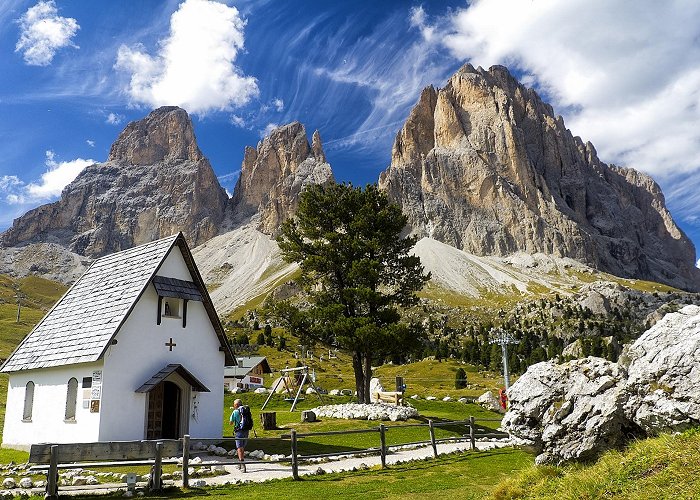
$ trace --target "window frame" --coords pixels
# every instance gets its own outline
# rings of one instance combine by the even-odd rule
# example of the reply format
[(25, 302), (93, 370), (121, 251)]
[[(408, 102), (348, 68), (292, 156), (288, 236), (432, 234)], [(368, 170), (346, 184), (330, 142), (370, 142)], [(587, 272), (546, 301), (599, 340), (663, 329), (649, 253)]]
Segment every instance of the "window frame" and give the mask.
[(23, 411), (22, 422), (32, 422), (33, 410), (34, 397), (35, 389), (35, 383), (31, 380), (26, 383), (25, 388)]
[[(66, 404), (64, 418), (64, 422), (75, 422), (77, 413), (77, 405), (78, 387), (79, 383), (76, 377), (71, 377), (67, 383), (66, 394)], [(71, 398), (72, 400), (72, 406), (71, 403)]]

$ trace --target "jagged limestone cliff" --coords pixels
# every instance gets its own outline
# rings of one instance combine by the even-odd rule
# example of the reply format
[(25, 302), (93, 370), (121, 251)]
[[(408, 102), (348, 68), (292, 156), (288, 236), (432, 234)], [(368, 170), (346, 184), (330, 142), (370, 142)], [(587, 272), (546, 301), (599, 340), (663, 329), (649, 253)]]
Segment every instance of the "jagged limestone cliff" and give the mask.
[(496, 65), (488, 71), (465, 64), (441, 90), (427, 86), (395, 140), (390, 167), (381, 174), (379, 183), (409, 216), (410, 231), (421, 236), (428, 236), (476, 255), (506, 255), (519, 251), (573, 258), (599, 269), (621, 276), (649, 279), (691, 289), (700, 288), (700, 277), (695, 265), (693, 245), (671, 218), (658, 185), (649, 177), (633, 170), (607, 165), (599, 160), (593, 145), (573, 136), (565, 127), (563, 120), (534, 91), (519, 84), (506, 68)]
[(297, 207), (301, 191), (309, 184), (325, 184), (334, 180), (331, 168), (327, 162), (323, 151), (319, 131), (314, 131), (311, 146), (307, 138), (305, 127), (300, 122), (295, 122), (272, 130), (270, 134), (258, 143), (257, 148), (246, 147), (240, 175), (230, 206), (230, 212), (232, 219), (237, 221), (255, 214), (259, 215), (258, 229), (265, 234), (275, 235), (283, 221), (294, 213)]
[(227, 198), (210, 165), (197, 146), (191, 121), (185, 111), (176, 107), (160, 107), (141, 120), (130, 123), (112, 146), (107, 162), (86, 167), (76, 179), (64, 189), (59, 201), (33, 209), (14, 221), (13, 226), (2, 235), (2, 245), (8, 247), (37, 242), (57, 243), (80, 255), (95, 257), (128, 248), (182, 231), (191, 245), (198, 245), (216, 235), (224, 215)]

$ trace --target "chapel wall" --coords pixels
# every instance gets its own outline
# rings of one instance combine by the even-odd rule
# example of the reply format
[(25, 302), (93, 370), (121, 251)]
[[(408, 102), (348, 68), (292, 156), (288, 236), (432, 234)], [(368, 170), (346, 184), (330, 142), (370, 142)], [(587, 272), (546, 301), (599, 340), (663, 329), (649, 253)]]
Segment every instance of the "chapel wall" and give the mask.
[[(206, 393), (192, 392), (185, 403), (189, 406), (189, 432), (192, 437), (217, 438), (222, 437), (224, 353), (219, 351), (220, 343), (202, 302), (188, 301), (186, 328), (182, 327), (181, 309), (179, 318), (161, 317), (161, 324), (157, 325), (158, 297), (153, 286), (149, 285), (116, 336), (117, 344), (110, 346), (105, 356), (104, 393), (104, 412), (100, 427), (100, 440), (132, 440), (145, 438), (147, 394), (134, 391), (169, 363), (180, 363), (212, 392)], [(174, 247), (156, 274), (186, 280), (192, 280), (178, 247)]]
[[(14, 372), (9, 374), (7, 399), (2, 446), (9, 448), (28, 450), (32, 443), (65, 443), (92, 442), (98, 440), (101, 413), (90, 411), (91, 388), (83, 389), (83, 378), (92, 378), (94, 372), (102, 369), (102, 362)], [(66, 400), (69, 380), (74, 377), (78, 382), (77, 396), (74, 419), (66, 421)], [(34, 382), (34, 392), (31, 421), (23, 421), (25, 394), (28, 381)], [(83, 406), (87, 400), (87, 407)]]

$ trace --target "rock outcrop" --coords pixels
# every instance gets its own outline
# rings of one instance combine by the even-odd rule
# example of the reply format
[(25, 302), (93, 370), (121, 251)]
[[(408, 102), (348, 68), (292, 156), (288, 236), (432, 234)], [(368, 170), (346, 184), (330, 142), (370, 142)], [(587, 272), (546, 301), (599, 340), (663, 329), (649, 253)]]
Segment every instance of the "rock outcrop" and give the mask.
[(275, 235), (283, 221), (294, 213), (298, 205), (299, 195), (307, 185), (328, 183), (334, 180), (330, 165), (326, 161), (318, 131), (314, 132), (311, 146), (308, 141), (305, 128), (300, 122), (294, 122), (275, 129), (254, 148), (246, 147), (240, 176), (230, 203), (229, 214), (234, 223), (255, 214), (259, 214), (258, 230), (266, 234)]
[(476, 255), (507, 255), (520, 251), (572, 258), (616, 275), (654, 280), (693, 290), (700, 288), (700, 272), (695, 267), (695, 251), (691, 242), (672, 220), (659, 187), (651, 178), (636, 171), (605, 164), (599, 160), (593, 145), (573, 136), (565, 127), (563, 120), (534, 91), (519, 84), (504, 67), (496, 66), (487, 71), (467, 64), (456, 73), (442, 89), (426, 88), (394, 142), (390, 167), (380, 175), (379, 185), (399, 204), (408, 217), (411, 233), (433, 238)]
[(537, 463), (560, 463), (594, 458), (603, 451), (625, 444), (631, 437), (683, 429), (700, 424), (700, 306), (690, 305), (675, 313), (668, 314), (623, 351), (618, 364), (592, 357), (572, 361), (559, 365), (551, 361), (533, 365), (509, 390), (510, 407), (501, 425), (516, 439), (538, 451)]
[(191, 121), (185, 111), (176, 107), (163, 107), (153, 111), (144, 119), (130, 123), (112, 146), (107, 162), (86, 167), (64, 190), (59, 201), (33, 209), (14, 221), (13, 226), (1, 235), (1, 244), (6, 247), (38, 242), (57, 243), (80, 255), (96, 257), (128, 248), (182, 231), (192, 246), (200, 244), (216, 235), (225, 213), (227, 198), (210, 165), (197, 146)]

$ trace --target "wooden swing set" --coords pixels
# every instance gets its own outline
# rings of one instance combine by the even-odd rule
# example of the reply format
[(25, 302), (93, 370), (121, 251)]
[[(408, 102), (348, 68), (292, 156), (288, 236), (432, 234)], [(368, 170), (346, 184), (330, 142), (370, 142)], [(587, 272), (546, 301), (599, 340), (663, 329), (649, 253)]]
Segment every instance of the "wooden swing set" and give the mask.
[[(285, 401), (292, 402), (290, 412), (294, 411), (298, 402), (304, 400), (300, 395), (304, 385), (308, 381), (310, 386), (313, 388), (322, 404), (323, 400), (320, 390), (315, 384), (309, 373), (309, 366), (301, 366), (303, 367), (289, 368), (280, 370), (282, 375), (275, 383), (261, 409), (264, 410), (266, 406), (276, 392), (280, 384), (284, 384), (284, 390), (286, 394)], [(293, 376), (288, 375), (293, 373)]]

